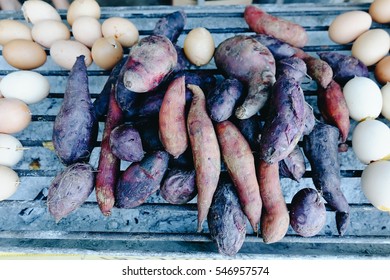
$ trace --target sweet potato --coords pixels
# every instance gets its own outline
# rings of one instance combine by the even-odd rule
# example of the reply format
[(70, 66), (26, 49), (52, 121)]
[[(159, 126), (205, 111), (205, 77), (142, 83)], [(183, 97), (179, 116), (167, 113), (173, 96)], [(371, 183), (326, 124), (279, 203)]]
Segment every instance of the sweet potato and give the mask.
[(264, 34), (256, 34), (251, 36), (269, 49), (274, 57), (276, 61), (278, 61), (285, 58), (291, 57), (295, 52), (294, 48), (290, 45), (274, 37)]
[(165, 150), (160, 140), (159, 134), (158, 131), (159, 127), (158, 120), (157, 118), (150, 118), (145, 120), (144, 120), (134, 123), (135, 128), (137, 129), (139, 133), (141, 138), (142, 146), (145, 152), (153, 152), (161, 150)]
[(87, 68), (84, 61), (84, 56), (79, 56), (70, 72), (67, 82), (63, 101), (58, 114), (55, 119), (52, 136), (53, 144), (56, 153), (64, 165), (69, 165), (76, 162), (87, 161), (89, 158), (95, 143), (97, 135), (97, 119), (90, 95), (88, 85)]
[(286, 76), (295, 78), (300, 84), (307, 75), (307, 70), (306, 63), (301, 59), (297, 57), (289, 57), (291, 58), (286, 58), (281, 60), (277, 62), (277, 68), (276, 77), (278, 80), (281, 76), (286, 75)]
[(260, 159), (257, 170), (261, 198), (263, 202), (263, 209), (262, 211), (260, 229), (262, 238), (265, 243), (272, 243), (280, 241), (286, 234), (290, 223), (288, 210), (282, 191), (280, 184), (278, 162), (270, 164)]
[(350, 209), (349, 205), (344, 195), (341, 190), (340, 168), (338, 148), (339, 130), (334, 126), (319, 122), (317, 122), (312, 132), (308, 135), (304, 136), (303, 141), (303, 146), (304, 152), (310, 163), (312, 171), (312, 177), (315, 187), (322, 195), (330, 207), (336, 211), (336, 224), (339, 234), (342, 235), (346, 232), (350, 221), (350, 217), (349, 213)]
[(207, 216), (212, 200), (215, 191), (218, 184), (221, 168), (221, 156), (217, 138), (212, 122), (207, 113), (206, 106), (206, 100), (203, 92), (199, 86), (190, 84), (186, 86), (193, 92), (193, 97), (187, 119), (187, 128), (191, 146), (196, 174), (196, 182), (198, 194), (197, 204), (198, 208), (198, 231), (202, 231), (202, 225)]
[(167, 37), (160, 35), (151, 35), (141, 39), (138, 44), (132, 47), (127, 60), (124, 66), (125, 70), (123, 77), (123, 83), (128, 90), (139, 93), (149, 92), (157, 87), (173, 70), (177, 63), (177, 53), (175, 48), (171, 41)]
[(158, 190), (164, 175), (167, 170), (169, 157), (168, 153), (164, 151), (158, 151), (147, 155), (146, 155), (141, 162), (135, 163), (129, 166), (123, 173), (119, 179), (115, 194), (116, 206), (119, 208), (134, 208), (144, 203), (147, 198)]
[(124, 64), (118, 75), (117, 80), (115, 86), (116, 88), (115, 97), (120, 108), (123, 112), (126, 118), (128, 118), (128, 116), (134, 116), (138, 114), (138, 112), (137, 103), (140, 98), (140, 94), (132, 91), (126, 88), (123, 81), (124, 74), (127, 68), (126, 69), (126, 64)]
[(235, 125), (229, 121), (224, 121), (216, 124), (216, 131), (221, 150), (222, 157), (228, 171), (237, 190), (240, 202), (243, 210), (255, 232), (257, 232), (261, 216), (262, 202), (259, 191), (259, 184), (257, 180), (256, 173), (255, 163), (251, 148), (246, 140)]
[(131, 124), (120, 124), (114, 128), (111, 132), (110, 136), (109, 141), (110, 148), (113, 154), (118, 158), (125, 161), (132, 162), (137, 162), (141, 161), (145, 153), (143, 149), (142, 142), (140, 135), (137, 129)]
[(320, 194), (315, 189), (311, 188), (303, 188), (296, 193), (293, 197), (290, 206), (290, 224), (294, 231), (301, 236), (305, 237), (309, 237), (314, 236), (319, 233), (324, 226), (326, 222), (326, 210), (325, 205)]
[(258, 153), (260, 144), (261, 133), (262, 129), (262, 124), (259, 115), (253, 115), (253, 116), (247, 119), (243, 119), (243, 120), (233, 118), (232, 121), (236, 126), (247, 141), (251, 148), (252, 152)]
[(275, 60), (268, 48), (263, 45), (252, 37), (243, 35), (236, 35), (225, 40), (219, 44), (214, 54), (214, 59), (217, 67), (224, 75), (230, 78), (235, 78), (242, 82), (248, 86), (248, 93), (243, 103), (236, 109), (235, 114), (237, 118), (242, 119), (249, 118), (258, 112), (265, 104), (268, 99), (272, 87), (275, 82)]
[(279, 161), (279, 173), (281, 177), (289, 178), (299, 182), (300, 180), (303, 176), (306, 171), (306, 167), (304, 155), (298, 145), (297, 145), (291, 153), (285, 158), (281, 161)]
[(303, 135), (307, 135), (313, 130), (316, 120), (315, 116), (314, 115), (313, 109), (306, 101), (305, 104), (305, 124), (303, 132)]
[(186, 119), (185, 108), (186, 104), (185, 87), (185, 77), (181, 75), (181, 77), (174, 79), (170, 84), (164, 96), (162, 104), (159, 113), (159, 133), (161, 142), (167, 152), (176, 158), (182, 154), (188, 148), (188, 138), (186, 128)]
[(79, 208), (87, 199), (93, 191), (94, 187), (95, 178), (93, 169), (91, 165), (87, 163), (75, 163), (68, 166), (54, 178), (49, 187), (47, 198), (47, 205), (49, 213), (53, 216), (56, 222), (58, 222), (63, 218), (67, 216), (72, 212)]
[(350, 128), (350, 124), (349, 111), (341, 86), (337, 82), (333, 80), (326, 89), (320, 88), (317, 91), (318, 96), (317, 100), (317, 104), (320, 112), (326, 123), (334, 125), (340, 130), (341, 142), (345, 142), (348, 136)]
[(221, 122), (228, 119), (232, 115), (237, 102), (241, 96), (243, 91), (243, 85), (236, 79), (225, 79), (212, 91), (207, 95), (207, 108), (211, 119), (217, 122)]
[(236, 191), (232, 183), (229, 179), (225, 179), (221, 178), (214, 196), (213, 201), (208, 214), (208, 224), (212, 240), (216, 243), (219, 253), (229, 256), (234, 256), (241, 248), (245, 240), (246, 232), (246, 218), (241, 208)]
[(167, 37), (171, 42), (175, 44), (176, 43), (178, 38), (183, 30), (186, 23), (187, 17), (186, 13), (182, 10), (178, 11), (176, 11), (172, 13), (170, 13), (164, 16), (158, 20), (152, 32), (152, 34), (157, 35), (162, 35)]
[(114, 153), (110, 145), (110, 137), (114, 128), (123, 122), (123, 113), (116, 102), (115, 95), (115, 86), (113, 85), (111, 91), (108, 110), (103, 133), (100, 152), (96, 177), (96, 185), (95, 190), (98, 206), (103, 215), (107, 216), (111, 214), (111, 210), (114, 206), (115, 202), (115, 198), (114, 193), (120, 171), (120, 160)]
[(170, 160), (169, 164), (169, 168), (175, 169), (176, 168), (187, 170), (191, 170), (194, 169), (194, 164), (192, 155), (192, 151), (190, 147), (188, 147), (186, 151), (183, 153), (177, 158), (175, 158), (171, 157)]
[(300, 48), (305, 46), (308, 40), (308, 36), (304, 28), (298, 24), (272, 15), (267, 13), (258, 7), (252, 5), (248, 5), (245, 9), (244, 14), (244, 18), (249, 27), (255, 32), (269, 35), (274, 37), (293, 46)]
[(293, 78), (284, 76), (275, 83), (273, 95), (271, 96), (270, 105), (272, 109), (268, 117), (265, 122), (262, 133), (260, 143), (260, 149), (259, 153), (261, 159), (271, 164), (282, 160), (290, 154), (300, 139), (302, 135), (305, 125), (305, 102), (303, 92), (298, 82)]
[(160, 195), (168, 202), (172, 204), (184, 204), (192, 200), (196, 196), (197, 192), (195, 181), (195, 170), (186, 170), (177, 168), (173, 168), (168, 171), (163, 181), (162, 185), (160, 189)]
[(317, 52), (318, 56), (323, 60), (329, 64), (333, 71), (333, 78), (340, 86), (344, 86), (348, 81), (356, 76), (369, 77), (369, 71), (366, 65), (358, 59), (350, 55), (343, 54), (336, 52)]

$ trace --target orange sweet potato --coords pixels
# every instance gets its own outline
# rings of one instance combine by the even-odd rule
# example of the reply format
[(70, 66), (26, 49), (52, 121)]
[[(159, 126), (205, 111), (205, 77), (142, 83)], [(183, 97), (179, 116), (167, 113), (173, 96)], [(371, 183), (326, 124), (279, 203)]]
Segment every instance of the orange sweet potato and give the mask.
[(218, 184), (221, 168), (221, 156), (217, 138), (212, 122), (206, 111), (206, 101), (204, 93), (199, 86), (190, 84), (186, 86), (193, 92), (193, 97), (187, 119), (187, 128), (191, 145), (196, 175), (196, 184), (198, 192), (197, 204), (198, 210), (198, 231), (202, 231), (202, 225), (207, 216), (213, 197), (213, 196)]

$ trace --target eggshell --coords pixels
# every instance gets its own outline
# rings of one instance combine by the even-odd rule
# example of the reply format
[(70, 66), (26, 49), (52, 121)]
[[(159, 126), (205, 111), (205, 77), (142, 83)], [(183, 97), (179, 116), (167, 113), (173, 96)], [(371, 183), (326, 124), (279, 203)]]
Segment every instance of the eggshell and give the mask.
[(365, 32), (358, 37), (353, 44), (351, 51), (353, 56), (359, 59), (367, 66), (373, 65), (379, 61), (388, 54), (390, 47), (390, 37), (387, 31), (380, 29), (372, 29)]
[(39, 44), (29, 40), (20, 39), (16, 39), (9, 42), (3, 47), (3, 56), (7, 63), (16, 68), (24, 70), (29, 70), (40, 67), (46, 62), (47, 56), (43, 48)]
[(62, 22), (54, 20), (44, 20), (37, 23), (33, 26), (31, 31), (33, 40), (46, 48), (50, 48), (53, 43), (58, 40), (65, 40), (70, 39), (70, 32), (68, 27)]
[(0, 165), (11, 167), (17, 164), (23, 157), (24, 151), (23, 147), (21, 143), (18, 139), (11, 135), (0, 133)]
[(29, 0), (24, 2), (21, 8), (24, 17), (27, 22), (32, 22), (30, 23), (35, 24), (40, 21), (45, 20), (54, 20), (61, 21), (61, 17), (57, 11), (53, 6), (48, 3), (44, 1), (39, 1)]
[(378, 161), (372, 163), (365, 167), (362, 173), (361, 180), (361, 188), (365, 196), (370, 203), (375, 207), (380, 210), (390, 212), (390, 161)]
[(17, 190), (20, 184), (20, 180), (18, 175), (15, 171), (10, 168), (6, 166), (1, 166), (0, 164), (0, 201), (4, 200), (12, 196)]
[(95, 64), (104, 69), (109, 70), (113, 68), (123, 57), (123, 49), (120, 43), (112, 37), (106, 38), (103, 37), (97, 40), (92, 47), (92, 57)]
[(349, 43), (353, 41), (360, 35), (366, 31), (371, 27), (372, 21), (371, 16), (367, 12), (361, 11), (350, 11), (339, 15), (332, 21), (329, 27), (328, 32), (329, 38), (336, 43), (341, 44), (345, 44)]
[(215, 45), (214, 40), (211, 34), (207, 29), (202, 27), (197, 27), (199, 28), (192, 29), (187, 35), (184, 41), (183, 50), (185, 54), (189, 61), (197, 66), (207, 65), (210, 61), (213, 56), (215, 49)]
[(355, 77), (348, 81), (343, 88), (343, 94), (345, 98), (349, 112), (350, 117), (358, 122), (367, 118), (376, 118), (379, 116), (382, 109), (382, 95), (381, 91), (379, 87), (374, 81), (369, 78), (365, 77)]
[(21, 71), (16, 71), (6, 75), (0, 82), (0, 90), (5, 98), (16, 98), (21, 100), (27, 104), (31, 104), (36, 103), (46, 98), (49, 93), (50, 89), (50, 85), (47, 79), (41, 74), (37, 72), (31, 71), (23, 70)]
[(88, 16), (93, 17), (97, 19), (99, 19), (101, 14), (101, 9), (98, 3), (94, 0), (74, 0), (70, 5), (68, 10), (67, 13), (67, 19), (68, 23), (72, 26), (76, 18), (83, 16)]
[(91, 48), (95, 41), (100, 38), (102, 37), (101, 26), (100, 22), (95, 18), (94, 17), (86, 16), (82, 16), (75, 19), (75, 20), (72, 26), (72, 32), (75, 39), (90, 48)]
[(31, 28), (25, 24), (19, 21), (15, 20), (3, 19), (5, 20), (0, 20), (0, 45), (4, 45), (10, 41), (14, 40), (15, 39), (19, 39), (32, 40)]
[(118, 17), (112, 17), (105, 20), (102, 24), (102, 32), (104, 37), (113, 37), (124, 47), (130, 47), (137, 43), (139, 39), (139, 32), (136, 26), (129, 20), (124, 18)]
[(13, 134), (21, 131), (27, 127), (31, 121), (31, 112), (28, 106), (22, 101), (18, 99), (12, 98), (1, 98), (0, 101), (0, 133)]
[(382, 122), (378, 120), (369, 119), (359, 123), (353, 131), (352, 136), (352, 147), (355, 154), (360, 161), (365, 164), (369, 164), (370, 162), (380, 160), (386, 158), (390, 155), (390, 130), (387, 125)]
[(390, 4), (388, 0), (376, 0), (372, 2), (369, 8), (369, 13), (374, 21), (380, 23), (389, 23), (390, 21)]
[(83, 55), (85, 56), (85, 61), (87, 68), (92, 62), (91, 52), (88, 47), (81, 43), (77, 41), (71, 40), (58, 40), (52, 44), (52, 46), (50, 49), (50, 54), (53, 60), (60, 66), (66, 69), (70, 70), (73, 66), (78, 56)]
[(386, 84), (389, 80), (390, 82), (390, 56), (387, 56), (383, 58), (375, 65), (374, 73), (376, 80), (381, 84)]
[(381, 113), (387, 120), (390, 120), (390, 84), (389, 82), (381, 88), (382, 97), (383, 103)]

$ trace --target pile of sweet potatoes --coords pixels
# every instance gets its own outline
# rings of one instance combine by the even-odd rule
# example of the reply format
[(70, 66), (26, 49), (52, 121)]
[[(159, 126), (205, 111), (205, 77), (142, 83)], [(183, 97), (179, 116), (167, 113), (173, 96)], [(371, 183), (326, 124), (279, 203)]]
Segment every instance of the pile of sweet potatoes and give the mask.
[[(103, 215), (109, 216), (113, 208), (133, 208), (145, 203), (152, 194), (157, 193), (169, 204), (182, 204), (197, 200), (197, 230), (202, 231), (206, 219), (211, 236), (221, 253), (231, 256), (239, 252), (248, 231), (247, 225), (267, 243), (279, 242), (287, 233), (290, 226), (302, 236), (320, 232), (323, 221), (315, 221), (315, 211), (320, 211), (323, 219), (323, 199), (335, 210), (339, 234), (345, 234), (349, 221), (349, 207), (339, 187), (338, 144), (346, 141), (349, 130), (348, 112), (339, 86), (333, 74), (337, 67), (329, 64), (332, 58), (322, 53), (319, 58), (306, 53), (303, 49), (308, 40), (307, 32), (299, 25), (273, 16), (252, 5), (245, 8), (244, 19), (255, 35), (236, 34), (216, 46), (214, 57), (217, 73), (188, 71), (182, 67), (188, 63), (176, 43), (185, 26), (186, 16), (183, 11), (174, 13), (159, 21), (152, 35), (144, 37), (113, 70), (98, 98), (92, 103), (88, 92), (85, 66), (81, 65), (81, 59), (76, 62), (69, 79), (67, 92), (53, 131), (53, 141), (56, 152), (65, 165), (86, 163), (95, 144), (97, 119), (104, 120), (98, 165), (95, 171), (82, 165), (86, 178), (74, 177), (87, 183), (80, 195), (73, 191), (68, 194), (74, 196), (61, 201), (58, 196), (68, 192), (58, 190), (67, 172), (60, 173), (51, 187), (49, 209), (57, 221), (76, 209), (60, 204), (69, 201), (78, 207), (91, 191), (91, 181), (95, 188), (96, 200)], [(306, 163), (311, 165), (314, 183), (318, 191), (301, 194), (290, 205), (284, 198), (280, 178), (285, 177), (299, 182), (306, 171)], [(319, 115), (315, 118), (312, 107), (306, 102), (301, 83), (306, 79), (317, 81)], [(125, 171), (120, 169), (121, 160), (130, 163)], [(73, 188), (81, 188), (82, 182), (78, 181)], [(75, 94), (76, 89), (82, 91), (82, 96)], [(303, 222), (300, 217), (311, 217)]]

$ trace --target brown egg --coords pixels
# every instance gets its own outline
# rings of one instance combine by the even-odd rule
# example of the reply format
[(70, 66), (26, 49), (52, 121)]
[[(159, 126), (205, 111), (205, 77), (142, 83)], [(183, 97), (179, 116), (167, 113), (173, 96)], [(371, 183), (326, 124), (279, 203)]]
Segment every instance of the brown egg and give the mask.
[(30, 70), (42, 66), (46, 62), (47, 56), (44, 50), (38, 43), (27, 40), (21, 39), (17, 39), (9, 42), (3, 47), (3, 56), (6, 61), (12, 66), (19, 69), (26, 70)]
[(72, 26), (72, 30), (73, 36), (76, 40), (82, 43), (88, 47), (91, 48), (95, 41), (100, 38), (102, 37), (101, 26), (100, 22), (95, 18), (94, 17), (86, 16), (82, 16), (75, 19), (75, 20)]
[(100, 5), (94, 0), (74, 0), (70, 5), (68, 10), (67, 13), (67, 19), (68, 23), (72, 26), (76, 18), (83, 16), (89, 16), (98, 19), (100, 18), (101, 12)]
[(31, 30), (30, 27), (25, 24), (21, 22), (16, 20), (12, 20), (4, 19), (5, 20), (0, 20), (0, 45), (4, 45), (10, 41), (16, 39), (21, 39), (32, 40)]
[(387, 0), (376, 0), (370, 5), (369, 12), (369, 13), (374, 21), (380, 23), (389, 23), (390, 21), (390, 2)]
[(386, 56), (378, 62), (375, 66), (374, 74), (377, 81), (381, 84), (385, 84), (388, 82), (390, 82), (390, 56)]
[(52, 44), (50, 50), (50, 54), (55, 63), (64, 68), (70, 70), (73, 66), (78, 56), (83, 55), (85, 56), (85, 63), (87, 67), (92, 63), (91, 50), (83, 44), (77, 41), (71, 40), (58, 40)]
[(10, 134), (19, 132), (26, 128), (31, 122), (31, 112), (29, 108), (25, 103), (18, 99), (14, 98), (1, 98), (0, 101), (0, 133)]
[(34, 41), (47, 48), (50, 48), (53, 43), (58, 40), (65, 40), (70, 38), (70, 33), (69, 29), (63, 22), (54, 20), (43, 20), (33, 25), (31, 32)]
[(139, 38), (139, 32), (136, 26), (129, 20), (125, 18), (117, 17), (112, 17), (105, 20), (102, 24), (102, 32), (104, 37), (113, 37), (118, 40), (122, 47), (130, 47), (137, 43)]
[(112, 37), (107, 38), (101, 38), (97, 40), (92, 47), (92, 57), (95, 64), (104, 69), (109, 70), (113, 68), (123, 57), (123, 49), (120, 43)]

